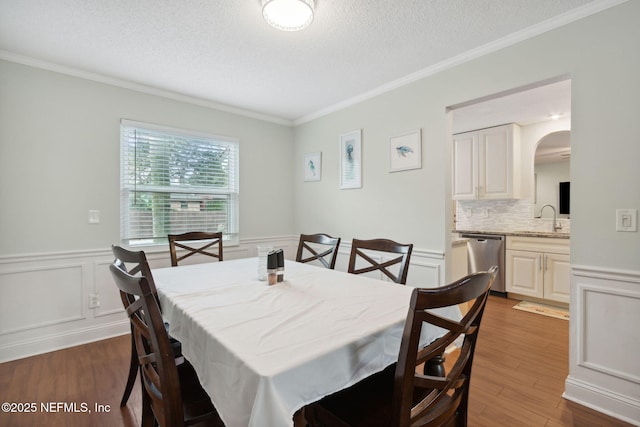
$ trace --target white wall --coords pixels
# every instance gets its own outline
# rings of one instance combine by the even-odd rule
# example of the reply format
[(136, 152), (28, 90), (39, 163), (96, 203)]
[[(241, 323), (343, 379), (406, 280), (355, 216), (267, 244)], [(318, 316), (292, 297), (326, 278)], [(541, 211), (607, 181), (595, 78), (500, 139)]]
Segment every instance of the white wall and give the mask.
[(529, 177), (526, 181), (529, 185), (524, 186), (522, 195), (529, 198), (533, 197), (533, 178), (535, 167), (535, 155), (538, 144), (542, 138), (554, 132), (571, 130), (571, 117), (562, 117), (564, 118), (523, 126), (521, 128), (521, 140), (522, 144), (521, 155), (521, 166), (523, 175)]
[[(572, 80), (572, 157), (571, 161), (572, 207), (571, 240), (572, 278), (570, 366), (566, 397), (636, 423), (640, 420), (640, 369), (636, 355), (640, 353), (640, 337), (637, 326), (640, 310), (640, 234), (615, 232), (615, 210), (619, 208), (640, 209), (640, 142), (640, 121), (636, 118), (640, 96), (640, 56), (637, 49), (640, 44), (640, 2), (632, 1), (405, 86), (297, 127), (295, 134), (297, 160), (306, 152), (323, 151), (323, 177), (321, 182), (303, 183), (301, 162), (296, 162), (294, 193), (296, 232), (311, 232), (319, 229), (343, 238), (385, 236), (401, 241), (411, 241), (419, 248), (437, 252), (449, 252), (450, 145), (446, 107), (559, 76), (569, 75)], [(358, 190), (338, 190), (338, 135), (355, 128), (363, 129), (363, 188)], [(421, 170), (389, 174), (387, 170), (387, 147), (389, 136), (415, 127), (423, 130), (423, 166)]]
[[(109, 246), (120, 241), (120, 146), (119, 131), (121, 118), (234, 137), (240, 141), (240, 247), (225, 247), (225, 259), (253, 256), (256, 244), (265, 242), (288, 249), (290, 257), (293, 226), (291, 168), (282, 166), (292, 162), (293, 131), (291, 127), (260, 120), (5, 61), (0, 61), (0, 362), (128, 332), (128, 322), (107, 268), (112, 259)], [(145, 249), (156, 266), (170, 265), (167, 245)], [(100, 209), (100, 225), (88, 225), (89, 209)], [(88, 309), (89, 294), (99, 294), (100, 308)]]
[[(293, 231), (291, 169), (283, 166), (292, 163), (293, 130), (289, 127), (203, 107), (0, 60), (0, 197), (2, 205), (0, 212), (0, 255), (36, 253), (108, 248), (119, 240), (119, 160), (120, 156), (119, 123), (122, 118), (238, 138), (240, 144), (240, 237), (288, 235)], [(100, 210), (101, 224), (88, 225), (88, 212), (91, 208)]]
[[(296, 162), (294, 174), (294, 215), (296, 219), (296, 232), (312, 232), (319, 230), (342, 237), (343, 241), (350, 241), (353, 237), (364, 238), (386, 237), (401, 242), (412, 242), (419, 248), (444, 252), (446, 235), (451, 233), (445, 222), (448, 193), (442, 178), (449, 173), (449, 150), (444, 142), (447, 138), (447, 124), (444, 120), (446, 104), (425, 100), (425, 80), (401, 88), (344, 110), (298, 126), (295, 130), (296, 158), (301, 158), (306, 152), (322, 151), (322, 180), (318, 182), (302, 182), (302, 161)], [(363, 176), (361, 189), (339, 190), (339, 134), (358, 128), (362, 130), (362, 161)], [(422, 169), (389, 173), (389, 137), (417, 128), (422, 129)], [(428, 87), (429, 96), (439, 100), (446, 96), (447, 89), (436, 84)], [(438, 121), (429, 122), (429, 117), (439, 117)]]
[[(119, 238), (118, 123), (121, 117), (237, 137), (241, 144), (241, 244), (232, 256), (251, 256), (254, 244), (266, 241), (294, 248), (292, 234), (322, 231), (349, 239), (383, 236), (415, 244), (416, 261), (425, 267), (412, 284), (442, 283), (450, 246), (450, 119), (445, 113), (446, 107), (558, 76), (570, 75), (572, 82), (572, 234), (571, 243), (572, 271), (570, 367), (566, 397), (636, 423), (640, 418), (640, 365), (636, 363), (640, 345), (637, 324), (640, 311), (640, 234), (615, 232), (615, 208), (640, 208), (640, 155), (638, 110), (640, 63), (639, 1), (631, 1), (520, 43), (412, 83), (356, 105), (296, 127), (293, 131), (288, 127), (11, 63), (0, 60), (0, 310), (20, 314), (15, 299), (25, 297), (43, 309), (23, 325), (10, 324), (6, 313), (0, 325), (0, 358), (49, 348), (126, 331), (124, 316), (111, 296), (100, 310), (86, 309), (87, 293), (112, 288), (105, 275), (109, 245)], [(338, 135), (357, 128), (363, 129), (363, 189), (338, 190)], [(422, 169), (404, 172), (388, 173), (388, 141), (391, 136), (415, 128), (422, 128)], [(302, 159), (305, 152), (323, 151), (323, 181), (306, 183), (302, 179)], [(47, 285), (78, 301), (52, 301), (38, 289)], [(88, 209), (101, 209), (102, 223), (98, 226), (87, 225)], [(166, 262), (166, 253), (151, 253), (156, 263)]]
[[(536, 166), (537, 198), (535, 208), (536, 215), (542, 206), (549, 204), (557, 208), (557, 216), (560, 216), (559, 209), (559, 183), (570, 181), (570, 161), (564, 160), (559, 162), (543, 163)], [(543, 218), (553, 218), (553, 213), (551, 209), (545, 209), (542, 213)]]

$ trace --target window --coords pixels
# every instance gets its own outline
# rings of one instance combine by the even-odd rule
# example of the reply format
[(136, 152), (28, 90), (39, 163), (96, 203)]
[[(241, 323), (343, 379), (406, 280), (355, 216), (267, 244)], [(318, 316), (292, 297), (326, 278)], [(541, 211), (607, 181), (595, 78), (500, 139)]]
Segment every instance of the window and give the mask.
[(123, 120), (121, 124), (121, 240), (131, 245), (167, 242), (167, 234), (177, 234), (189, 231), (223, 232), (225, 241), (237, 241), (238, 235), (239, 146), (237, 141), (232, 139)]

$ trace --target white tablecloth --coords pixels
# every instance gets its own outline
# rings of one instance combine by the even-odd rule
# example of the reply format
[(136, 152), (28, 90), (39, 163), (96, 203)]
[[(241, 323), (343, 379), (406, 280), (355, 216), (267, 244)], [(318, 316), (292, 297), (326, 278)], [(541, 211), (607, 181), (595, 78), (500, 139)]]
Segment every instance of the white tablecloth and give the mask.
[[(351, 385), (391, 364), (396, 361), (412, 288), (374, 279), (287, 261), (285, 271), (285, 281), (272, 286), (257, 279), (257, 258), (244, 259), (152, 270), (165, 318), (170, 324), (170, 334), (181, 341), (183, 353), (194, 366), (203, 386), (211, 397), (227, 427), (245, 426), (268, 427), (292, 426), (293, 414), (305, 405)], [(423, 338), (427, 342), (437, 337), (439, 331), (432, 327)], [(460, 318), (457, 308), (443, 314), (453, 318)]]

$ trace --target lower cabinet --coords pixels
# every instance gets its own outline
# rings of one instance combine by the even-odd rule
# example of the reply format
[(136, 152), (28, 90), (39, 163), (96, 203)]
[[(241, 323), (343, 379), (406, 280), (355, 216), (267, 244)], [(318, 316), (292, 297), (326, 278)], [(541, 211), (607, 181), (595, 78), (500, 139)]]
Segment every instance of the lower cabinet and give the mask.
[(570, 289), (570, 270), (569, 239), (507, 236), (505, 260), (506, 276), (506, 292), (564, 303), (569, 303)]

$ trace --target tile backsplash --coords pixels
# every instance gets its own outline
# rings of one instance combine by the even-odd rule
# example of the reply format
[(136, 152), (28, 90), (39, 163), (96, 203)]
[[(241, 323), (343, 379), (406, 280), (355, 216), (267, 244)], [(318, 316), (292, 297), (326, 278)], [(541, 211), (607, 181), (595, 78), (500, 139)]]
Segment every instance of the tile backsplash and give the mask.
[[(457, 201), (456, 218), (456, 229), (462, 230), (487, 231), (523, 231), (546, 232), (553, 230), (552, 218), (545, 218), (537, 219), (533, 218), (533, 207), (530, 199), (513, 199), (509, 200), (461, 200)], [(570, 218), (559, 218), (558, 222), (562, 225), (562, 232), (570, 232)]]

